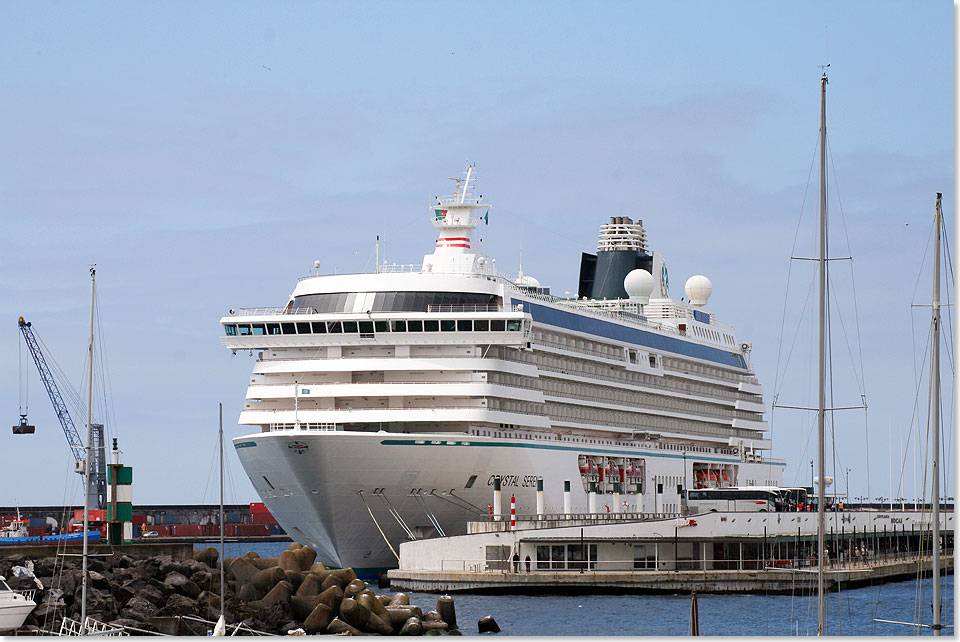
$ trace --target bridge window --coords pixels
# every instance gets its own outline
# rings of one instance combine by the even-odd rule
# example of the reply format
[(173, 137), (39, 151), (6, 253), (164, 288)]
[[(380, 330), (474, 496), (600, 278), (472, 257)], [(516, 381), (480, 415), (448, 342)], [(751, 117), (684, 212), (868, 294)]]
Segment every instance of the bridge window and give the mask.
[(441, 331), (447, 332), (456, 331), (456, 320), (449, 320), (445, 319), (440, 321), (440, 327)]
[(397, 320), (395, 321), (390, 321), (391, 329), (392, 332), (407, 332), (407, 322), (402, 320)]
[(341, 324), (338, 320), (334, 322), (327, 322), (327, 329), (328, 333), (333, 333), (337, 334), (343, 332)]
[(283, 334), (287, 334), (291, 335), (296, 333), (295, 323), (281, 323), (281, 329)]
[(358, 325), (356, 321), (342, 321), (343, 327), (343, 333), (356, 333), (358, 330)]
[(228, 324), (224, 326), (226, 335), (229, 336), (237, 336), (237, 326), (234, 324)]
[[(424, 332), (423, 324), (423, 320), (411, 320), (407, 322), (407, 332)], [(398, 323), (403, 323), (402, 321)]]
[(390, 332), (390, 323), (387, 321), (374, 321), (375, 332)]
[(266, 325), (267, 335), (277, 335), (281, 334), (280, 324), (276, 323), (268, 323)]
[(298, 334), (311, 334), (311, 324), (308, 322), (296, 322), (296, 327)]
[(475, 331), (489, 331), (489, 320), (475, 320), (473, 323)]
[(508, 320), (506, 326), (508, 331), (519, 331), (521, 328), (521, 320)]
[(327, 333), (327, 326), (325, 322), (311, 322), (310, 324), (313, 333), (318, 334), (323, 334)]
[[(358, 325), (359, 325), (359, 333), (372, 334), (374, 331), (374, 325), (372, 321), (360, 321)], [(344, 323), (349, 323), (348, 321)]]
[(500, 331), (504, 331), (506, 324), (504, 320), (495, 320), (490, 320), (490, 329), (495, 332)]
[(437, 320), (424, 320), (423, 325), (424, 323), (424, 332), (435, 332), (439, 331), (439, 324)]
[(472, 331), (472, 320), (457, 320), (457, 331)]
[(253, 335), (265, 335), (265, 328), (264, 324), (252, 324)]

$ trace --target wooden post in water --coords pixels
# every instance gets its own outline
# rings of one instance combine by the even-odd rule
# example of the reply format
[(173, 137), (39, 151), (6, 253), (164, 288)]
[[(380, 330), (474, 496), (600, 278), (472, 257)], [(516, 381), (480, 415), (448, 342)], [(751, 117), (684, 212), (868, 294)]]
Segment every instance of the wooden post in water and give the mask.
[(691, 623), (690, 636), (699, 636), (699, 621), (698, 610), (697, 593), (694, 591), (691, 596)]

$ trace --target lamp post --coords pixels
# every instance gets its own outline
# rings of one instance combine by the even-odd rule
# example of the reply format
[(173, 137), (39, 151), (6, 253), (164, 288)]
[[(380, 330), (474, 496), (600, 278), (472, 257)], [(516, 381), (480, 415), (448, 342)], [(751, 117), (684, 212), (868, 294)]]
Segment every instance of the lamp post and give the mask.
[[(814, 494), (816, 493), (814, 486), (814, 460), (810, 460), (811, 474), (811, 493)], [(808, 507), (809, 505), (809, 500), (808, 502)]]
[(849, 474), (851, 470), (851, 468), (847, 467), (846, 470), (846, 481), (845, 492), (848, 503), (850, 498), (849, 493)]
[(683, 471), (681, 481), (681, 486), (684, 493), (682, 493), (680, 498), (681, 506), (681, 515), (687, 515), (686, 506), (685, 496), (686, 484), (686, 449), (682, 450), (683, 464)]

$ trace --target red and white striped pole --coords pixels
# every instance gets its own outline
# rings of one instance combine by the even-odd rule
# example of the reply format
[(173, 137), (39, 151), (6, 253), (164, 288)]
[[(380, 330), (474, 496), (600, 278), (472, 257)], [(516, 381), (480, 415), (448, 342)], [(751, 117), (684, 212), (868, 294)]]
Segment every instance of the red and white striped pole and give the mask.
[(511, 521), (511, 529), (514, 529), (516, 525), (516, 503), (515, 496), (511, 495), (510, 507)]

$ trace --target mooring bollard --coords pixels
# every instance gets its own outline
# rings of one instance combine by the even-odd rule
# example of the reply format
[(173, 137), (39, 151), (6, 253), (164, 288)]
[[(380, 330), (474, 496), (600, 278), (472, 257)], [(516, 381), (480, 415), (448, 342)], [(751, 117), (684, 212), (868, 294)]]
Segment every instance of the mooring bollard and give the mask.
[(571, 500), (570, 481), (564, 481), (563, 509), (564, 515), (569, 515), (571, 512)]
[(501, 511), (501, 480), (499, 476), (495, 476), (494, 479), (494, 488), (493, 511), (493, 520), (498, 521), (502, 520)]
[(589, 484), (588, 507), (588, 512), (592, 514), (596, 513), (596, 482), (591, 481)]
[(511, 519), (510, 521), (511, 529), (514, 529), (516, 526), (516, 503), (515, 496), (511, 494), (510, 507), (511, 505), (510, 511)]
[(542, 478), (537, 480), (537, 516), (538, 520), (543, 520), (544, 508), (543, 485)]

